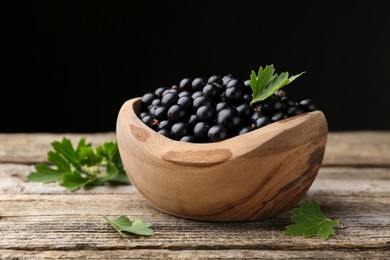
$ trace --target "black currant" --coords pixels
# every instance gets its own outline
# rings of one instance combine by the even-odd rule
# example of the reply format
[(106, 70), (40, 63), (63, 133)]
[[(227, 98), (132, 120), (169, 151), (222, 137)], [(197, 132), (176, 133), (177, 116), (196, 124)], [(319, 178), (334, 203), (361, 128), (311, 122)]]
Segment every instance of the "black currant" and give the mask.
[(185, 78), (180, 81), (179, 86), (180, 91), (191, 91), (192, 89), (192, 79), (188, 78)]
[(209, 98), (206, 96), (202, 96), (204, 95), (200, 96), (194, 99), (193, 104), (193, 109), (196, 110), (200, 107), (205, 105), (210, 106), (211, 106), (211, 102)]
[(260, 128), (267, 125), (271, 123), (271, 121), (269, 117), (265, 116), (261, 116), (256, 120), (255, 125), (256, 128)]
[(153, 93), (147, 93), (143, 95), (141, 99), (142, 105), (143, 106), (147, 108), (148, 107), (151, 105), (153, 100), (159, 97), (155, 94)]
[(211, 142), (216, 142), (224, 140), (228, 138), (228, 133), (226, 129), (222, 126), (220, 125), (215, 125), (211, 127), (210, 128), (208, 131), (208, 140)]
[(206, 105), (199, 107), (196, 112), (196, 114), (199, 120), (202, 121), (210, 121), (214, 119), (216, 114), (216, 112), (214, 108), (210, 106)]
[(167, 120), (163, 120), (161, 121), (160, 121), (158, 125), (158, 129), (161, 129), (159, 130), (163, 129), (170, 130), (171, 128), (171, 123)]
[(186, 124), (183, 122), (178, 122), (174, 124), (173, 124), (171, 128), (171, 136), (176, 140), (180, 140), (183, 136), (187, 135), (188, 131), (188, 129), (187, 124)]
[(238, 131), (238, 135), (241, 135), (249, 132), (253, 129), (250, 128), (252, 127), (246, 126), (242, 128)]
[(275, 113), (274, 113), (271, 118), (271, 120), (275, 122), (275, 121), (279, 121), (285, 118), (287, 116), (283, 113), (285, 112), (280, 111)]
[(214, 98), (218, 93), (218, 87), (214, 84), (207, 84), (203, 89), (203, 94), (211, 98)]
[(167, 107), (161, 106), (162, 107), (157, 107), (154, 111), (154, 117), (160, 120), (164, 120), (167, 118), (167, 114), (168, 110)]
[(167, 114), (168, 118), (170, 122), (176, 122), (181, 120), (186, 116), (186, 112), (185, 108), (177, 104), (173, 105), (168, 109)]
[(190, 135), (186, 135), (184, 136), (179, 140), (185, 142), (195, 143), (196, 141), (195, 137)]
[(206, 83), (205, 83), (204, 79), (199, 77), (200, 78), (195, 78), (192, 82), (192, 90), (193, 92), (200, 91), (202, 90)]
[(169, 135), (169, 131), (166, 129), (160, 129), (159, 131), (158, 129), (158, 133), (164, 136), (169, 138), (170, 136)]
[(161, 103), (163, 106), (170, 107), (175, 104), (177, 103), (178, 99), (178, 95), (174, 93), (169, 93), (165, 94), (162, 98), (162, 102)]
[(207, 140), (207, 136), (210, 125), (206, 122), (199, 122), (194, 126), (193, 130), (193, 134), (198, 140), (203, 141)]
[(241, 88), (245, 87), (244, 86), (243, 82), (237, 79), (234, 79), (230, 80), (226, 87), (228, 89), (234, 87)]
[(193, 99), (189, 96), (183, 96), (178, 99), (177, 104), (181, 106), (185, 109), (187, 109), (187, 110), (191, 108), (193, 103)]
[(157, 97), (160, 98), (162, 97), (162, 93), (168, 88), (165, 87), (160, 87), (156, 89), (155, 92), (154, 92)]
[(225, 127), (228, 129), (235, 129), (239, 127), (241, 123), (242, 120), (239, 115), (238, 111), (233, 108), (224, 108), (226, 109), (222, 109), (217, 115), (217, 124)]
[(310, 99), (305, 99), (303, 100), (299, 103), (301, 107), (307, 111), (311, 112), (312, 111), (316, 110), (316, 108), (312, 102), (312, 100)]
[(242, 104), (237, 106), (236, 109), (239, 113), (239, 114), (242, 118), (246, 118), (250, 116), (252, 113), (252, 108), (248, 103), (244, 103)]
[(241, 102), (244, 95), (243, 89), (240, 87), (231, 87), (226, 89), (225, 96), (226, 100), (234, 104)]
[(222, 81), (221, 77), (217, 75), (215, 75), (211, 76), (208, 80), (207, 83), (217, 83), (221, 84), (222, 82)]

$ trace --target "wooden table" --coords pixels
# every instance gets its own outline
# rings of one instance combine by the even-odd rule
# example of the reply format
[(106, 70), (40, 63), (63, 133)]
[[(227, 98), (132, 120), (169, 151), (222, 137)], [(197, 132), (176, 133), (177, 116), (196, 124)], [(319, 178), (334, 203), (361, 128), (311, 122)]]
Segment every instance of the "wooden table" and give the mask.
[[(84, 136), (95, 145), (115, 139), (115, 133), (91, 134), (80, 135), (72, 134), (0, 134), (0, 259), (63, 258), (96, 258), (100, 259), (137, 258), (317, 258), (390, 258), (390, 132), (347, 132), (343, 133), (330, 133), (323, 165), (307, 196), (316, 198), (321, 204), (324, 214), (332, 218), (338, 218), (342, 224), (336, 231), (336, 235), (325, 241), (318, 238), (291, 237), (284, 234), (284, 227), (290, 223), (289, 211), (269, 220), (238, 223), (216, 223), (186, 220), (161, 213), (149, 206), (133, 186), (99, 187), (87, 191), (82, 190), (72, 193), (54, 183), (48, 184), (29, 182), (26, 177), (36, 163), (46, 161), (46, 154), (53, 140), (60, 140), (64, 135), (78, 141), (79, 136)], [(108, 226), (98, 227), (102, 220), (102, 214), (107, 214), (112, 217), (123, 214), (133, 219), (140, 217), (152, 223), (156, 236), (148, 237), (130, 236), (123, 238)]]

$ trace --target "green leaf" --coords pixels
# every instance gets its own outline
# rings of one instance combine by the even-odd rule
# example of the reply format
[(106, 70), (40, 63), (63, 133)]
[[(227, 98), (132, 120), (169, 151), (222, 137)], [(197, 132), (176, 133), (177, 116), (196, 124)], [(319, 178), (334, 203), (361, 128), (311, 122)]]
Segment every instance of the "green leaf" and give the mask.
[(95, 153), (93, 148), (89, 146), (87, 147), (81, 147), (78, 151), (79, 156), (79, 160), (82, 165), (96, 165), (100, 163), (102, 160), (104, 158)]
[(150, 228), (151, 226), (151, 224), (140, 219), (136, 219), (132, 224), (132, 225), (122, 230), (135, 234), (142, 235), (148, 235), (146, 236), (154, 235), (154, 233), (152, 229)]
[(284, 86), (289, 84), (293, 81), (300, 76), (306, 72), (304, 72), (293, 76), (289, 78), (288, 72), (283, 72), (279, 77), (278, 74), (274, 74), (275, 70), (273, 65), (267, 65), (264, 69), (260, 66), (257, 76), (254, 71), (251, 72), (250, 79), (250, 85), (252, 89), (253, 95), (252, 99), (251, 104), (267, 99), (269, 96), (273, 95), (276, 91)]
[(127, 217), (123, 215), (121, 215), (114, 220), (110, 220), (107, 216), (103, 215), (103, 219), (104, 218), (106, 223), (110, 224), (117, 232), (123, 236), (125, 236), (124, 235), (123, 231), (139, 235), (144, 235), (149, 236), (154, 234), (153, 230), (150, 228), (151, 224), (140, 219), (137, 219), (137, 220), (133, 222)]
[(69, 163), (78, 168), (80, 165), (79, 160), (79, 156), (77, 152), (75, 151), (71, 142), (70, 139), (66, 138), (64, 138), (63, 137), (62, 142), (56, 141), (52, 142), (52, 146), (56, 152), (62, 155)]
[(71, 173), (67, 173), (63, 174), (60, 184), (62, 186), (66, 188), (71, 191), (74, 191), (83, 187), (84, 187), (95, 180), (95, 177), (91, 176), (92, 177), (85, 177), (81, 176), (81, 174), (77, 172), (69, 172)]
[(330, 235), (335, 234), (334, 228), (339, 226), (339, 219), (332, 220), (324, 216), (320, 209), (320, 205), (315, 199), (311, 199), (308, 204), (303, 201), (299, 202), (298, 207), (294, 208), (292, 211), (291, 219), (294, 224), (292, 224), (286, 227), (286, 234), (296, 236), (303, 236), (307, 237), (318, 236), (325, 240), (329, 238)]
[(70, 172), (71, 170), (70, 164), (67, 162), (62, 155), (56, 152), (50, 151), (48, 153), (48, 161), (57, 166), (57, 170), (61, 172)]
[(36, 164), (35, 167), (36, 172), (33, 172), (28, 175), (28, 179), (31, 181), (38, 182), (42, 182), (46, 183), (53, 182), (60, 180), (62, 177), (63, 173), (60, 172), (52, 169), (47, 165), (45, 164)]
[(111, 181), (117, 174), (118, 176), (118, 171), (115, 165), (111, 162), (107, 162), (106, 169), (107, 169), (104, 175), (97, 177), (95, 181), (91, 184), (96, 185), (102, 185), (108, 181)]
[(129, 184), (130, 182), (129, 178), (124, 170), (121, 171), (119, 170), (117, 175), (115, 175), (110, 179), (107, 181), (114, 184)]
[(104, 185), (108, 182), (118, 184), (129, 184), (129, 180), (123, 166), (120, 156), (117, 143), (115, 142), (107, 142), (100, 146), (93, 148), (91, 143), (87, 143), (85, 138), (80, 139), (75, 150), (69, 138), (63, 138), (61, 142), (55, 141), (51, 143), (54, 150), (48, 152), (48, 161), (53, 164), (54, 168), (44, 164), (40, 164), (36, 165), (36, 172), (31, 172), (28, 177), (31, 181), (46, 182), (60, 181), (60, 185), (65, 187), (70, 190), (74, 191), (82, 187), (86, 188), (90, 188), (94, 186)]
[(108, 142), (101, 146), (96, 149), (97, 153), (105, 157), (109, 161), (110, 161), (114, 164), (117, 171), (118, 171), (117, 174), (113, 175), (109, 181), (108, 179), (109, 182), (121, 184), (129, 184), (129, 179), (126, 172), (125, 172), (122, 161), (120, 157), (118, 146), (116, 142)]

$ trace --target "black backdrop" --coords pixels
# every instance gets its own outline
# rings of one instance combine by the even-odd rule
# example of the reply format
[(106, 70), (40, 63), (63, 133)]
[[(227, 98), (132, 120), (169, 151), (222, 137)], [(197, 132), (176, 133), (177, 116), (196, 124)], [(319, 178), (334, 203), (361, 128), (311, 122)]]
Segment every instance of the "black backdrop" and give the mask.
[(294, 75), (302, 71), (308, 72), (285, 89), (295, 98), (301, 99), (310, 97), (327, 116), (330, 131), (353, 130), (390, 130), (390, 9), (386, 5), (386, 1), (364, 1), (360, 4), (353, 1), (259, 1), (233, 1), (233, 5), (223, 1), (207, 1), (207, 5), (194, 1), (171, 3), (164, 1), (88, 2), (50, 1), (31, 3), (27, 6), (10, 7), (1, 1), (0, 12), (3, 27), (2, 42), (6, 44), (0, 51), (2, 96), (1, 107), (0, 132), (87, 132), (114, 131), (117, 113), (123, 102), (160, 86), (178, 83), (182, 77), (189, 77), (231, 74), (245, 80), (252, 69), (257, 70), (260, 65), (274, 64), (278, 72), (287, 71)]

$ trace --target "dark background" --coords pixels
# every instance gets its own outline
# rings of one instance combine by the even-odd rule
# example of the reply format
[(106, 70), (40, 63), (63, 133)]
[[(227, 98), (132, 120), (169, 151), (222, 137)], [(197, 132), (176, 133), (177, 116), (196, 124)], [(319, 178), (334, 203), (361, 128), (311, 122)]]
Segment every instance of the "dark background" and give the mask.
[(117, 114), (123, 102), (163, 85), (169, 86), (180, 81), (184, 77), (190, 77), (232, 74), (243, 79), (248, 78), (251, 70), (257, 70), (260, 65), (274, 64), (278, 72), (289, 71), (292, 75), (304, 71), (308, 72), (284, 90), (297, 99), (311, 98), (325, 114), (331, 131), (358, 130), (390, 130), (390, 10), (385, 1), (364, 1), (360, 4), (353, 1), (259, 1), (233, 1), (233, 5), (223, 1), (207, 1), (204, 5), (196, 1), (173, 3), (163, 1), (89, 2), (51, 1), (7, 6), (6, 2), (0, 2), (3, 46), (0, 50), (1, 82), (0, 132), (89, 132), (114, 131)]

